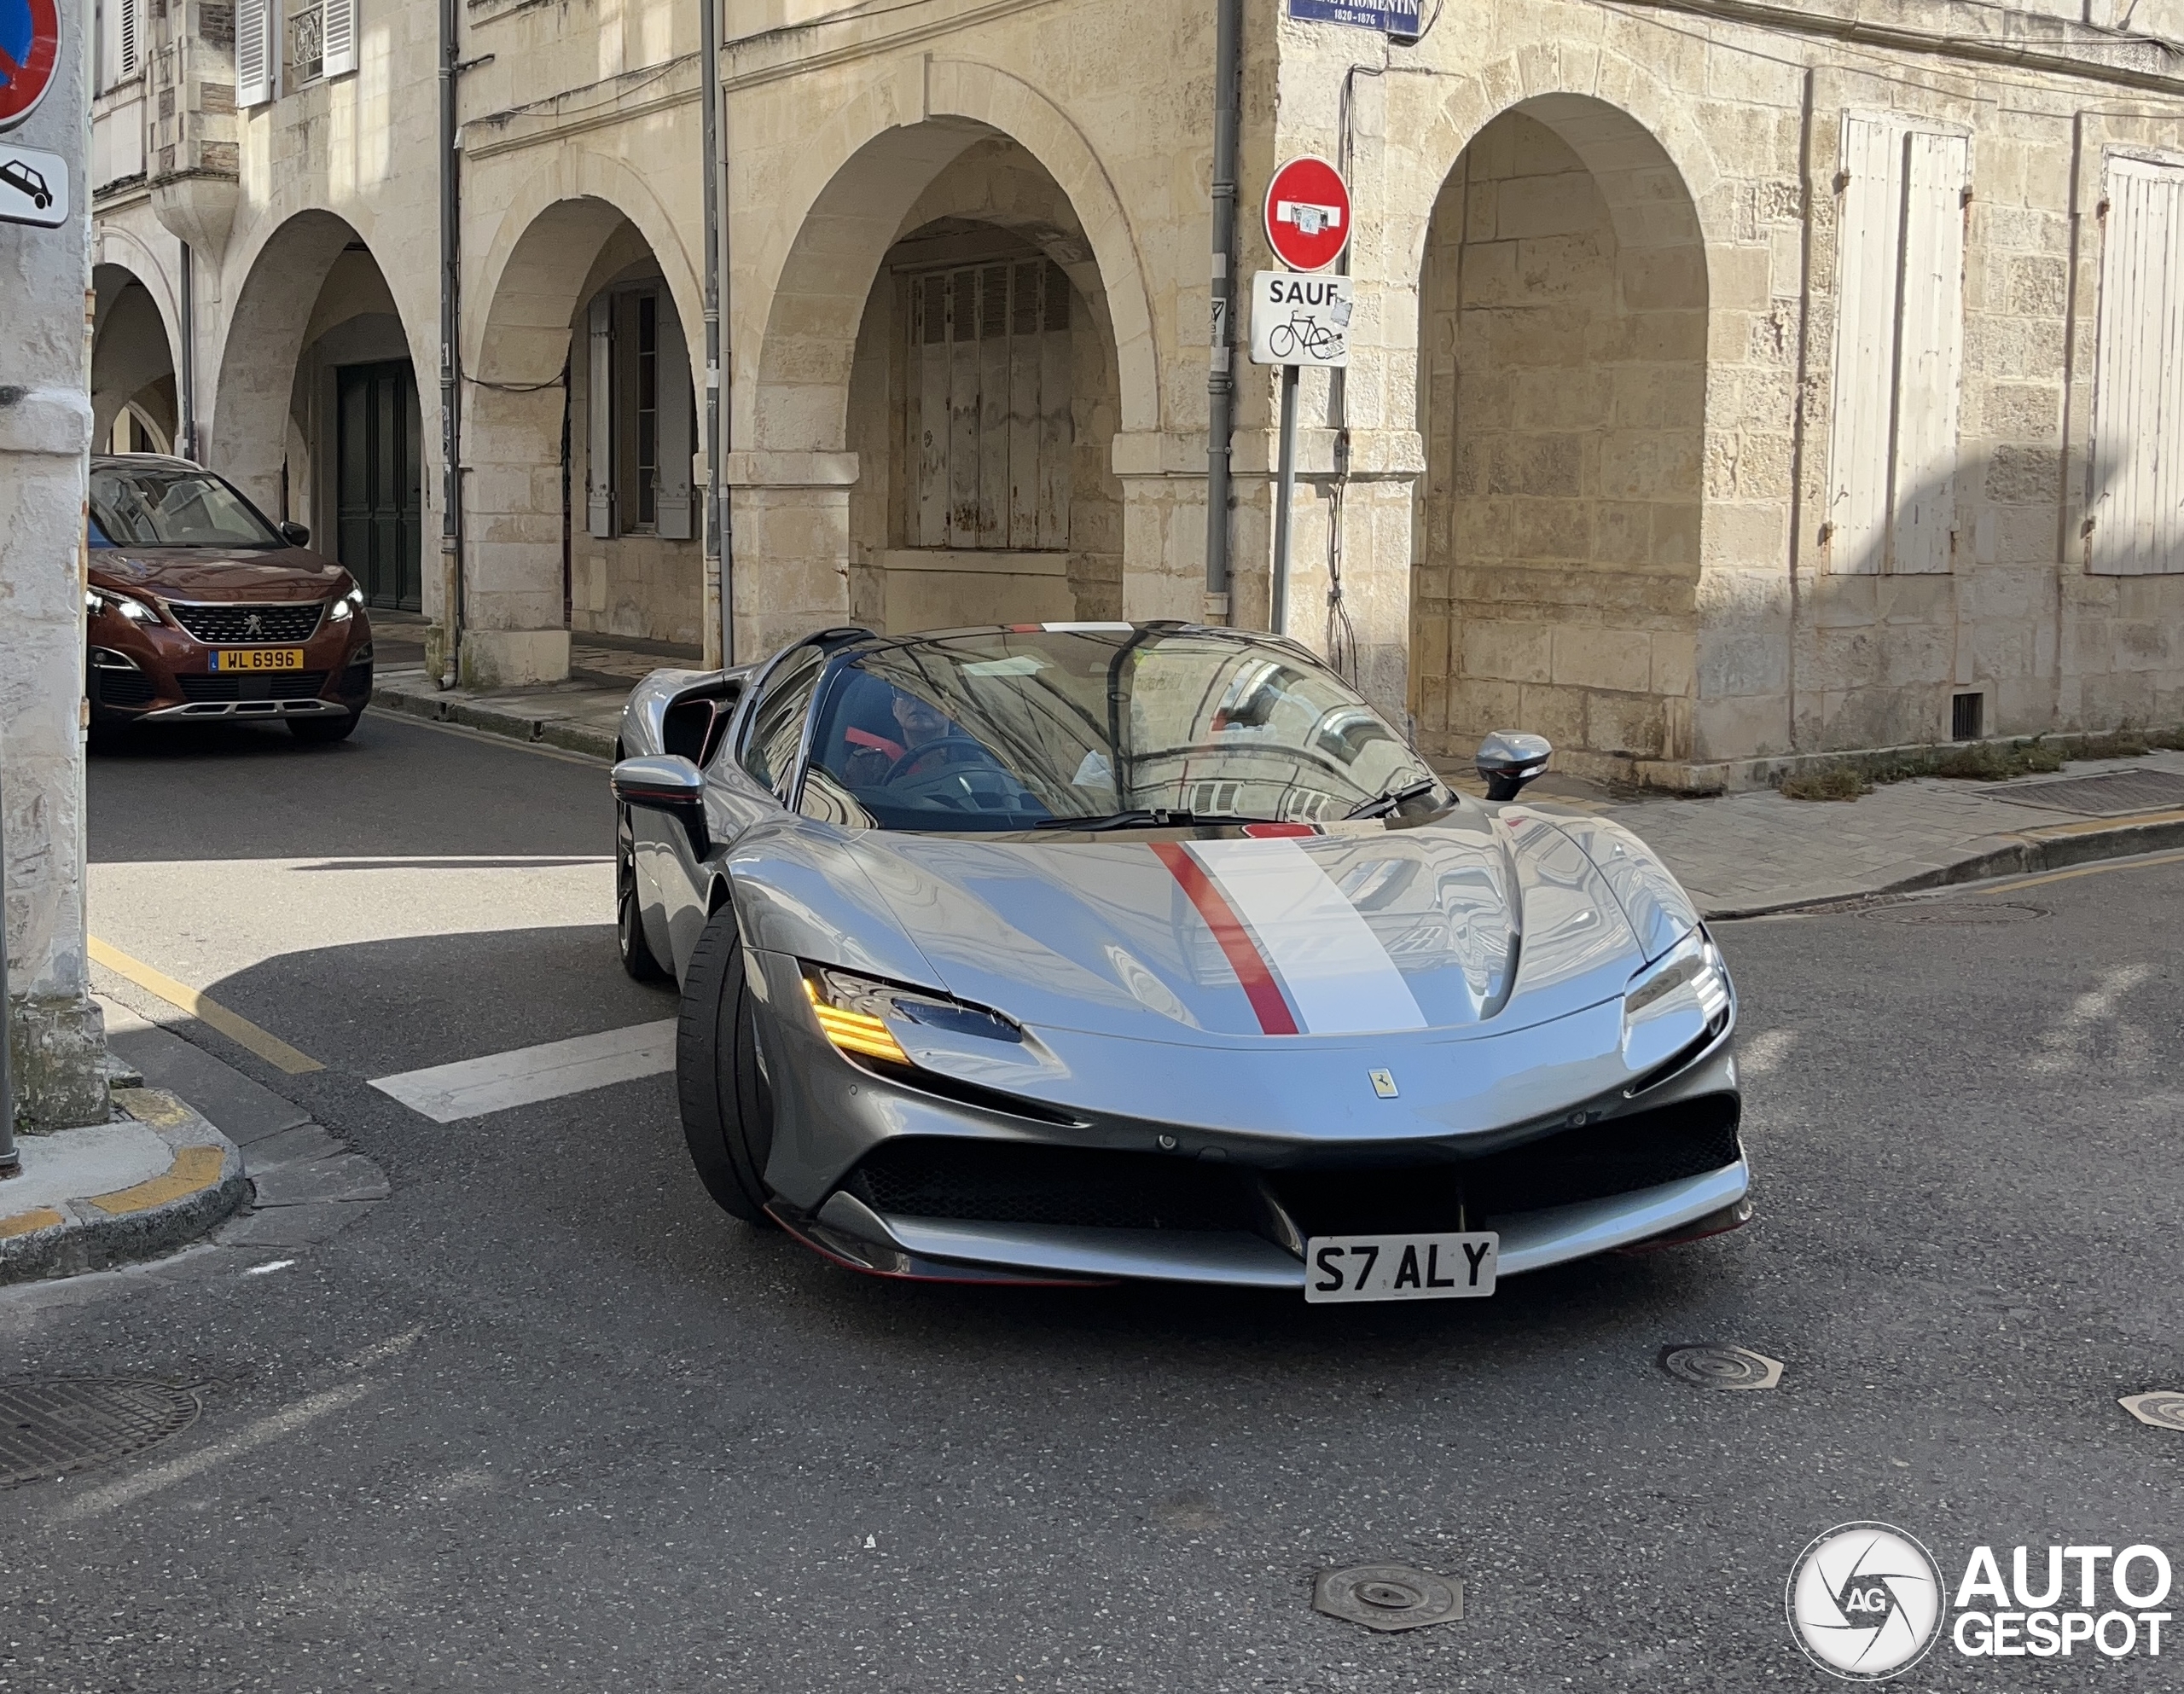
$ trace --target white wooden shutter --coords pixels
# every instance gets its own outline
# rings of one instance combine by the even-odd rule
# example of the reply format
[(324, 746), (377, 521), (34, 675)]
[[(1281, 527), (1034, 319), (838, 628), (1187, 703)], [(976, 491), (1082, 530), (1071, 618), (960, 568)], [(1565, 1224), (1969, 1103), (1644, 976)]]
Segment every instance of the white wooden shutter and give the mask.
[(240, 109), (270, 102), (274, 98), (274, 0), (235, 0), (235, 42), (236, 103)]
[(1963, 347), (1964, 194), (1969, 182), (1969, 146), (1964, 136), (1914, 128), (1899, 119), (1847, 114), (1844, 121), (1829, 484), (1829, 569), (1841, 573), (1944, 572), (1952, 567)]
[(2089, 571), (2097, 574), (2155, 574), (2184, 570), (2184, 454), (2175, 436), (2184, 426), (2184, 171), (2174, 166), (2120, 157), (2110, 160), (2095, 370)]
[(1969, 144), (1963, 136), (1913, 132), (1907, 137), (1899, 335), (1896, 363), (1898, 389), (1892, 494), (1895, 517), (1888, 568), (1897, 573), (1947, 573), (1953, 565), (1964, 329), (1963, 304), (1965, 190), (1968, 185)]
[(1829, 567), (1833, 571), (1869, 574), (1879, 571), (1886, 546), (1896, 296), (1902, 189), (1901, 134), (1886, 120), (1845, 115), (1838, 235), (1838, 261), (1827, 519), (1830, 525)]
[(116, 9), (116, 46), (114, 81), (127, 81), (138, 76), (140, 65), (140, 0), (107, 0)]
[(587, 530), (593, 537), (607, 537), (614, 534), (613, 490), (613, 296), (603, 293), (592, 300), (589, 308), (590, 347), (588, 377)]
[(328, 78), (354, 73), (357, 68), (357, 0), (322, 0), (322, 76)]
[(655, 500), (655, 532), (661, 537), (683, 539), (693, 537), (693, 388), (687, 347), (671, 298), (664, 288), (659, 296), (655, 320), (655, 409), (658, 469)]

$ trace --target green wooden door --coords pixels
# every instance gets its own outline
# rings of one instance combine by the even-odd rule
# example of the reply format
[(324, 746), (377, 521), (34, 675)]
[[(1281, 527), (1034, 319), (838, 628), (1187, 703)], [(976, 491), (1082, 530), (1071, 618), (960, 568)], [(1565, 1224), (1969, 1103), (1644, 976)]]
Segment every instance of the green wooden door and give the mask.
[(338, 557), (363, 586), (371, 606), (421, 609), (421, 494), (418, 397), (411, 365), (404, 360), (340, 368), (338, 403)]

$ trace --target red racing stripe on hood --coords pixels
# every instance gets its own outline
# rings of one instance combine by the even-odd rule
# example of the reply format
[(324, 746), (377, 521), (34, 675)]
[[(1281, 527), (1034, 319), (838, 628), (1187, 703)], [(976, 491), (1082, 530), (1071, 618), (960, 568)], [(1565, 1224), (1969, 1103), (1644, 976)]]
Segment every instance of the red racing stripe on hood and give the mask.
[(1151, 850), (1169, 869), (1212, 933), (1249, 1000), (1263, 1032), (1271, 1035), (1295, 1035), (1299, 1032), (1295, 1018), (1269, 966), (1228, 901), (1206, 872), (1178, 842), (1150, 843)]

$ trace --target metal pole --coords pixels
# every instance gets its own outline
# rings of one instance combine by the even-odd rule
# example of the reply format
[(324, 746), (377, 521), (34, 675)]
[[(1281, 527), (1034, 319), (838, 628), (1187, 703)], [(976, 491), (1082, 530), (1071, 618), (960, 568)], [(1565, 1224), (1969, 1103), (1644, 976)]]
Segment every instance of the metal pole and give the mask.
[(446, 656), (442, 686), (452, 686), (460, 677), (459, 655), (464, 623), (459, 406), (460, 261), (458, 125), (456, 78), (459, 53), (457, 0), (441, 0), (439, 9), (439, 112), (441, 287), (440, 393), (443, 415), (444, 507), (442, 544)]
[(1284, 365), (1281, 378), (1278, 472), (1269, 612), (1270, 628), (1275, 635), (1286, 635), (1291, 555), (1292, 511), (1295, 483), (1295, 450), (1299, 368), (1294, 365)]
[(1231, 350), (1238, 169), (1238, 114), (1242, 0), (1217, 0), (1214, 99), (1214, 150), (1211, 187), (1211, 360), (1209, 376), (1206, 590), (1210, 596), (1227, 596), (1230, 588), (1229, 493), (1234, 389)]
[(180, 368), (177, 372), (178, 421), (175, 450), (178, 457), (201, 463), (197, 444), (195, 322), (194, 256), (189, 242), (179, 241), (178, 299)]
[(707, 479), (705, 528), (705, 579), (717, 611), (717, 629), (706, 633), (707, 662), (726, 663), (730, 644), (728, 592), (723, 560), (723, 534), (720, 215), (721, 212), (720, 81), (718, 0), (700, 0), (701, 143), (704, 154), (703, 230), (706, 250), (703, 302), (706, 367), (705, 423)]
[(15, 1137), (15, 1098), (13, 1090), (11, 1056), (13, 1023), (12, 1003), (8, 983), (5, 907), (6, 863), (3, 841), (0, 841), (0, 1181), (20, 1175), (21, 1163)]

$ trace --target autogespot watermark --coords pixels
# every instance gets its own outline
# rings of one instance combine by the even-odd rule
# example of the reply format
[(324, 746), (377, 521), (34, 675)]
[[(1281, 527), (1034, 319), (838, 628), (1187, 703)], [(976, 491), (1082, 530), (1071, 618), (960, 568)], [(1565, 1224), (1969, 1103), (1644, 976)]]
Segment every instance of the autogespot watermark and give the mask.
[(1789, 1578), (1785, 1601), (1792, 1636), (1819, 1667), (1844, 1679), (1881, 1682), (1908, 1671), (1943, 1639), (1964, 1658), (2067, 1657), (2080, 1650), (2114, 1658), (2162, 1654), (2173, 1570), (2166, 1552), (2151, 1544), (2008, 1548), (2001, 1558), (1990, 1545), (1973, 1547), (1952, 1596), (1937, 1560), (1916, 1538), (1892, 1525), (1864, 1522), (1843, 1524), (1815, 1538), (1798, 1558)]

